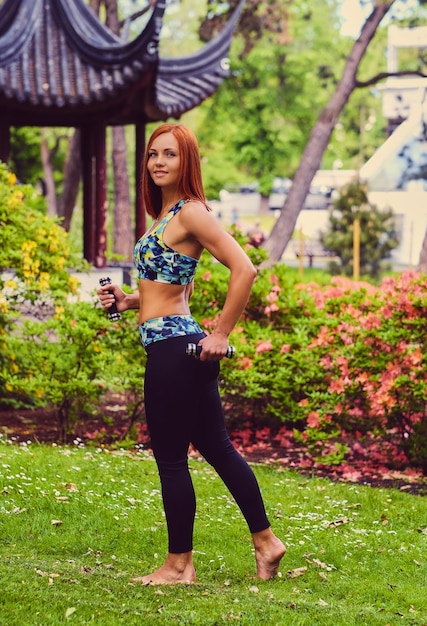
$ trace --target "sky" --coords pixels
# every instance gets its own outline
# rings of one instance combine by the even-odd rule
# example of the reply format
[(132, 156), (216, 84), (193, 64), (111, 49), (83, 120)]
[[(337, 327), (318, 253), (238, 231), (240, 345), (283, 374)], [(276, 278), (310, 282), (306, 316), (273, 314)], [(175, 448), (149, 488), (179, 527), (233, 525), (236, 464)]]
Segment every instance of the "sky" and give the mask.
[[(359, 33), (360, 28), (372, 10), (372, 2), (365, 0), (342, 0), (342, 5), (341, 12), (344, 19), (344, 23), (341, 31), (343, 35), (357, 37)], [(398, 2), (393, 5), (393, 15), (401, 19), (410, 15), (419, 10), (419, 6), (417, 0), (404, 0), (404, 2)], [(385, 20), (389, 21), (390, 17), (386, 16)], [(361, 6), (363, 3), (364, 7)]]
[(342, 6), (341, 12), (345, 21), (341, 30), (342, 34), (348, 36), (357, 37), (361, 26), (365, 20), (370, 11), (365, 8), (363, 9), (359, 1), (360, 0), (344, 0)]

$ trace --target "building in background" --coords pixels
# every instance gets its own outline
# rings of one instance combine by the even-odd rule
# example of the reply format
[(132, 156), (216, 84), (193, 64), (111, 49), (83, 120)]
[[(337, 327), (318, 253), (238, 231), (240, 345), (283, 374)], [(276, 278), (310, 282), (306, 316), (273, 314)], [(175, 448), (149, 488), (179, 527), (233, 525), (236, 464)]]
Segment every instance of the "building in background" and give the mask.
[[(388, 137), (384, 143), (360, 170), (360, 179), (368, 185), (370, 202), (381, 208), (391, 207), (396, 215), (399, 229), (400, 245), (392, 254), (392, 260), (395, 266), (410, 267), (417, 265), (427, 227), (427, 79), (420, 77), (389, 77), (382, 87), (383, 95), (383, 114), (387, 121), (387, 129)], [(405, 28), (390, 26), (388, 32), (387, 70), (390, 74), (398, 71), (398, 48), (427, 48), (427, 27)]]

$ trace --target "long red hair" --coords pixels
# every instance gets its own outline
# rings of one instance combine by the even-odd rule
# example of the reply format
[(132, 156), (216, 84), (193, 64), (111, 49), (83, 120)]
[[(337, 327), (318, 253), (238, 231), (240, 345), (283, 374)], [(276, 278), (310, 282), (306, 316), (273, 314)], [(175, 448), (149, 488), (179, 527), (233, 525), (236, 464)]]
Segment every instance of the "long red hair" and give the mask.
[(151, 217), (156, 218), (160, 213), (162, 206), (161, 188), (156, 185), (149, 174), (147, 169), (148, 157), (153, 141), (160, 135), (166, 133), (172, 133), (178, 142), (180, 158), (180, 193), (181, 197), (202, 202), (209, 211), (204, 191), (201, 169), (201, 162), (197, 138), (191, 130), (182, 124), (165, 123), (159, 126), (152, 134), (146, 146), (142, 177), (142, 187), (144, 204), (147, 212)]

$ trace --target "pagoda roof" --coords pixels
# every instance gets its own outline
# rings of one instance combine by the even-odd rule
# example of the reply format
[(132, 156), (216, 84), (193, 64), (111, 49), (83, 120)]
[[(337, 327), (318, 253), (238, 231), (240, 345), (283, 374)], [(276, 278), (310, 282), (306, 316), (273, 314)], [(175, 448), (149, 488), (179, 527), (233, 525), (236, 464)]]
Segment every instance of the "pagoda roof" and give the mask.
[(124, 41), (101, 23), (93, 11), (81, 0), (4, 0), (0, 7), (0, 116), (11, 125), (80, 126), (102, 118), (106, 124), (121, 124), (163, 120), (169, 117), (177, 117), (195, 107), (212, 94), (229, 73), (228, 56), (234, 30), (244, 0), (240, 2), (232, 17), (217, 36), (195, 53), (171, 59), (159, 57), (158, 47), (166, 0), (158, 0), (143, 31), (133, 41)]

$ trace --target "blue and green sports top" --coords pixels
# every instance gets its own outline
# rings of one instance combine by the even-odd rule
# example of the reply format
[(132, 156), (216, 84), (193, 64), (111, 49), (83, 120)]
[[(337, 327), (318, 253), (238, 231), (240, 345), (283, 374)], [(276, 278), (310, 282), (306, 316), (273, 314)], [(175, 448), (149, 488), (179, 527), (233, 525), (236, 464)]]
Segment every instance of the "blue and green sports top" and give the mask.
[(167, 284), (186, 285), (192, 282), (198, 265), (198, 259), (182, 254), (165, 244), (163, 240), (163, 233), (166, 226), (173, 216), (177, 214), (187, 200), (180, 200), (177, 204), (172, 207), (161, 221), (150, 231), (139, 239), (134, 248), (134, 260), (138, 273), (139, 278)]

